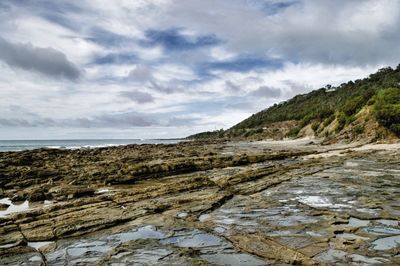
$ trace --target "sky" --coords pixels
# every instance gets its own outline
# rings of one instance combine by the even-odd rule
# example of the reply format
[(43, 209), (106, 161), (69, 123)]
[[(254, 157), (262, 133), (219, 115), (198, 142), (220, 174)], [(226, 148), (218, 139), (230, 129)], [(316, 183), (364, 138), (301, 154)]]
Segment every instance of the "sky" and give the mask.
[(254, 113), (299, 94), (323, 87), (328, 84), (337, 85), (347, 81), (362, 78), (385, 66), (397, 66), (400, 62), (400, 0), (145, 0), (83, 0), (77, 1), (57, 0), (1, 0), (0, 5), (0, 139), (63, 139), (86, 138), (166, 138), (183, 137), (198, 132), (230, 127)]

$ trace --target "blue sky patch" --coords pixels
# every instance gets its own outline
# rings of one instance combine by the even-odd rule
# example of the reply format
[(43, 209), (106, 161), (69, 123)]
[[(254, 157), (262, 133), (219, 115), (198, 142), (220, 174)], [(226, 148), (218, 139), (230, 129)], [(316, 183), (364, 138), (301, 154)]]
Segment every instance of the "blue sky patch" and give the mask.
[(153, 46), (160, 45), (168, 50), (188, 50), (218, 45), (221, 41), (214, 35), (205, 35), (197, 36), (193, 38), (186, 36), (181, 33), (179, 29), (157, 30), (146, 30), (145, 35), (147, 39), (140, 42), (145, 46)]
[(131, 38), (117, 34), (102, 28), (98, 27), (95, 27), (91, 29), (91, 37), (86, 38), (86, 39), (103, 46), (106, 47), (110, 47), (119, 46), (123, 44), (127, 44), (135, 42), (135, 40)]
[(92, 63), (102, 65), (106, 64), (134, 64), (138, 62), (138, 59), (136, 55), (131, 53), (111, 53), (104, 56), (97, 58)]
[(296, 5), (300, 3), (300, 1), (298, 0), (284, 0), (278, 1), (264, 0), (246, 0), (246, 5), (259, 10), (268, 15), (273, 15), (277, 14), (286, 9), (294, 5)]
[(213, 70), (218, 70), (238, 72), (246, 72), (257, 69), (277, 69), (283, 67), (283, 61), (276, 59), (269, 59), (258, 57), (249, 57), (245, 56), (243, 57), (239, 57), (231, 60), (210, 62), (205, 63), (200, 65), (199, 70), (203, 75)]

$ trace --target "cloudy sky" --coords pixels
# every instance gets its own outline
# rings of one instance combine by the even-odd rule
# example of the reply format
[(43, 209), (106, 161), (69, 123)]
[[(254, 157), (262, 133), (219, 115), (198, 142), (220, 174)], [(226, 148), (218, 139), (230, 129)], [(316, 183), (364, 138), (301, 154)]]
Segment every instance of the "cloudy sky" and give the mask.
[(230, 127), (253, 113), (298, 94), (322, 87), (328, 84), (336, 85), (349, 80), (364, 77), (383, 66), (396, 66), (400, 61), (400, 1), (396, 0), (152, 0), (82, 0), (78, 1), (56, 0), (0, 0), (0, 139), (97, 138), (156, 138), (181, 137), (201, 131)]

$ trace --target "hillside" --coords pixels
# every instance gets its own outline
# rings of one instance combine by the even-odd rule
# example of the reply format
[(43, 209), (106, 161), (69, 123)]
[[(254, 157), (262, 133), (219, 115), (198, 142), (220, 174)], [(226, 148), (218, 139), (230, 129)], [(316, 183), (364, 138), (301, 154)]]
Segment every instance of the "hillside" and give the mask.
[(366, 78), (344, 83), (337, 87), (327, 86), (303, 95), (298, 95), (287, 101), (275, 105), (253, 115), (229, 129), (225, 131), (205, 132), (190, 136), (189, 138), (201, 138), (258, 139), (272, 138), (279, 139), (287, 137), (316, 136), (334, 140), (340, 139), (355, 140), (367, 137), (370, 141), (386, 138), (394, 138), (400, 135), (400, 64), (396, 69), (384, 68)]

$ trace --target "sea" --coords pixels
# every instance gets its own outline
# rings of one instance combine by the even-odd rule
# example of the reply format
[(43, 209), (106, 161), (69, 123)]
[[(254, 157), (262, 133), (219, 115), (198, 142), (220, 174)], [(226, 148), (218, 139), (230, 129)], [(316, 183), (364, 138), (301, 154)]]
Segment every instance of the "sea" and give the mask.
[(0, 152), (29, 150), (41, 148), (60, 149), (72, 149), (91, 148), (108, 147), (124, 145), (133, 144), (174, 144), (183, 141), (183, 139), (70, 139), (66, 140), (0, 140)]

